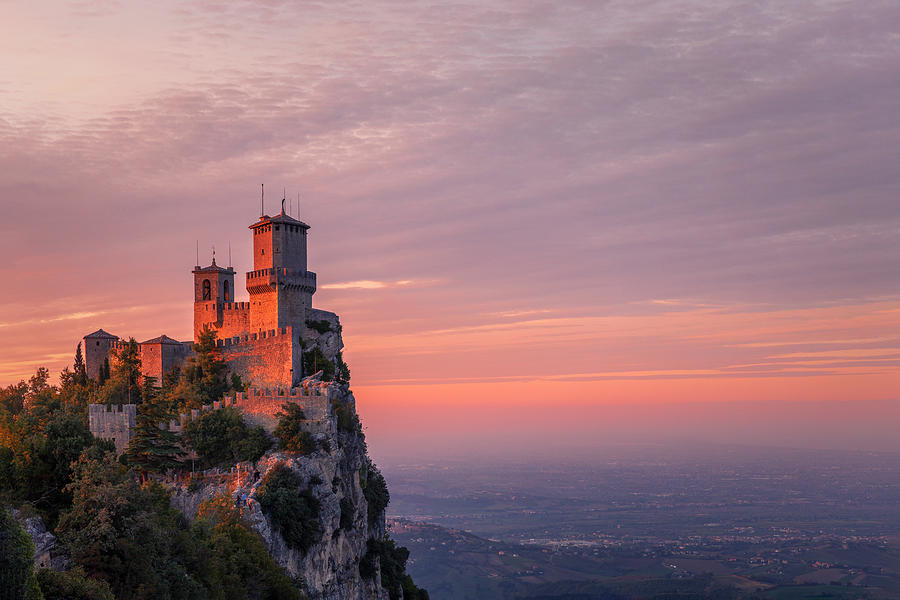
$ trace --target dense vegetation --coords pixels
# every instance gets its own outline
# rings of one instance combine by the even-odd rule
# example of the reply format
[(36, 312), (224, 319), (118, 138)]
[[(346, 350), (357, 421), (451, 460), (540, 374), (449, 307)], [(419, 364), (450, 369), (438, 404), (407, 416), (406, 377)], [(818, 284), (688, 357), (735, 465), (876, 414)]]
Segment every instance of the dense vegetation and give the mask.
[(383, 476), (372, 461), (368, 459), (367, 468), (367, 472), (365, 478), (361, 478), (361, 484), (368, 507), (368, 520), (371, 527), (383, 514), (390, 501), (390, 497), (386, 482)]
[(417, 587), (410, 576), (404, 572), (409, 555), (409, 551), (404, 547), (398, 547), (393, 540), (386, 536), (380, 540), (370, 539), (367, 544), (367, 551), (360, 563), (359, 569), (361, 577), (365, 579), (373, 579), (376, 573), (376, 565), (380, 563), (381, 571), (381, 586), (388, 591), (391, 600), (397, 600), (402, 596), (406, 600), (429, 600), (429, 596), (426, 590)]
[[(48, 370), (41, 368), (27, 381), (0, 389), (0, 570), (5, 598), (111, 600), (232, 598), (301, 599), (302, 582), (292, 581), (267, 552), (259, 536), (241, 518), (229, 496), (204, 504), (193, 523), (170, 505), (170, 493), (157, 476), (185, 469), (185, 455), (192, 449), (199, 457), (200, 468), (258, 460), (274, 443), (261, 427), (248, 427), (236, 410), (229, 408), (209, 412), (190, 422), (181, 434), (160, 426), (182, 412), (216, 401), (231, 391), (244, 389), (241, 379), (230, 375), (215, 347), (215, 333), (205, 330), (194, 348), (196, 355), (179, 371), (166, 374), (160, 387), (153, 379), (142, 377), (137, 343), (130, 339), (94, 381), (87, 377), (81, 345), (76, 350), (73, 368), (61, 372), (58, 385), (50, 385)], [(307, 481), (283, 465), (268, 472), (256, 495), (260, 505), (289, 546), (305, 551), (320, 539), (319, 502), (312, 489), (318, 478)], [(88, 403), (138, 404), (136, 428), (126, 453), (116, 458), (112, 442), (94, 439), (87, 426)], [(10, 506), (41, 517), (71, 560), (71, 568), (63, 573), (33, 569), (34, 544), (5, 508)], [(297, 405), (288, 405), (278, 431), (281, 447), (292, 452), (310, 453), (317, 446), (311, 436), (298, 427), (305, 417)], [(343, 429), (362, 433), (354, 414), (341, 416)], [(352, 505), (342, 506), (342, 527), (352, 529)]]
[(322, 533), (319, 520), (320, 503), (313, 493), (310, 484), (306, 482), (296, 473), (283, 465), (278, 465), (267, 473), (257, 491), (257, 498), (263, 511), (269, 518), (288, 546), (305, 551), (321, 538)]
[(218, 465), (232, 465), (237, 462), (257, 460), (272, 446), (272, 442), (263, 428), (258, 426), (248, 427), (237, 410), (227, 407), (222, 409), (203, 414), (200, 418), (189, 422), (184, 428), (183, 437), (201, 458), (200, 468), (206, 468)]
[(290, 403), (283, 405), (282, 410), (279, 414), (279, 420), (273, 435), (278, 439), (279, 449), (303, 455), (310, 454), (315, 451), (317, 446), (311, 434), (303, 428), (306, 417), (301, 407), (297, 404)]

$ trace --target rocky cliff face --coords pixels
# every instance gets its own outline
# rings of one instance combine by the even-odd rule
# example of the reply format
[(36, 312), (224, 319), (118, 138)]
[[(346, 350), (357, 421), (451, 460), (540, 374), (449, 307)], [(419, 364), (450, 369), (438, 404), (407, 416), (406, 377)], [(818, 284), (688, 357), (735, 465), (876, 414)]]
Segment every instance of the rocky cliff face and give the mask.
[[(278, 452), (269, 452), (253, 465), (245, 464), (219, 476), (211, 475), (191, 484), (182, 484), (174, 489), (172, 504), (189, 518), (195, 518), (202, 502), (227, 494), (241, 511), (242, 515), (260, 535), (270, 553), (291, 576), (303, 580), (309, 598), (332, 600), (388, 600), (389, 594), (381, 587), (379, 571), (371, 579), (360, 576), (359, 564), (367, 552), (367, 544), (370, 539), (381, 539), (385, 534), (384, 514), (375, 515), (370, 521), (363, 487), (366, 483), (369, 462), (362, 434), (355, 428), (349, 431), (338, 429), (336, 418), (332, 414), (330, 433), (319, 436), (318, 449), (311, 454), (300, 456)], [(257, 493), (270, 474), (282, 465), (295, 474), (318, 501), (319, 507), (317, 519), (321, 536), (306, 552), (289, 546), (278, 530), (277, 524), (262, 510)], [(340, 401), (352, 409), (354, 404), (351, 392), (344, 387)]]

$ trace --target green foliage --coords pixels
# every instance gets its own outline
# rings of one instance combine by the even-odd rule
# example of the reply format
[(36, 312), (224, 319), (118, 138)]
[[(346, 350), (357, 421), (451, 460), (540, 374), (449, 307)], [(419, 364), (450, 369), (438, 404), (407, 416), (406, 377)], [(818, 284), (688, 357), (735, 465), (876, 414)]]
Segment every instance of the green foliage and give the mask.
[(342, 352), (337, 352), (336, 358), (337, 366), (335, 376), (335, 380), (340, 383), (349, 383), (350, 379), (350, 373), (349, 366), (343, 361)]
[(227, 366), (216, 346), (216, 331), (205, 326), (199, 335), (198, 342), (192, 345), (196, 355), (188, 361), (183, 370), (182, 379), (197, 385), (198, 398), (189, 404), (188, 408), (199, 408), (201, 404), (210, 404), (214, 401), (220, 400), (229, 388), (229, 380)]
[(280, 449), (305, 455), (316, 451), (316, 445), (312, 435), (304, 429), (305, 414), (300, 406), (294, 403), (285, 403), (279, 415), (279, 421), (274, 432), (275, 436), (278, 440)]
[(368, 505), (368, 521), (370, 526), (374, 524), (383, 514), (390, 501), (390, 497), (386, 482), (382, 474), (371, 460), (368, 460), (367, 467), (367, 471), (363, 486), (363, 493)]
[(332, 326), (330, 322), (326, 320), (306, 320), (306, 325), (308, 328), (316, 330), (320, 334), (324, 334), (332, 330)]
[(142, 376), (141, 371), (140, 345), (131, 337), (121, 348), (115, 352), (110, 374), (104, 381), (98, 392), (98, 403), (115, 404), (141, 403), (140, 393)]
[(33, 570), (34, 545), (28, 535), (19, 524), (5, 508), (0, 507), (0, 581), (3, 585), (2, 593), (8, 598), (32, 598), (36, 599), (41, 598)]
[(373, 579), (377, 571), (376, 565), (380, 563), (381, 571), (381, 586), (388, 591), (391, 600), (398, 600), (402, 597), (406, 600), (428, 600), (428, 592), (415, 586), (411, 577), (404, 572), (409, 555), (409, 551), (405, 547), (397, 546), (394, 540), (386, 536), (380, 540), (370, 538), (367, 543), (367, 551), (360, 562), (359, 569), (362, 579)]
[(60, 519), (57, 534), (72, 558), (91, 577), (106, 581), (118, 600), (161, 598), (202, 598), (203, 587), (187, 571), (185, 565), (196, 551), (185, 520), (170, 504), (168, 492), (158, 484), (139, 486), (117, 461), (112, 453), (86, 452), (75, 465), (75, 474), (69, 488), (73, 495), (73, 505)]
[(269, 518), (288, 546), (305, 552), (321, 538), (322, 532), (319, 522), (320, 502), (313, 494), (311, 488), (306, 486), (299, 475), (281, 463), (269, 471), (259, 486), (256, 496), (262, 510)]
[(184, 453), (180, 446), (180, 436), (173, 432), (159, 427), (160, 423), (168, 424), (172, 415), (162, 403), (147, 403), (139, 407), (133, 434), (125, 454), (128, 463), (144, 473), (155, 472), (164, 472), (170, 469), (177, 469), (183, 466), (182, 460)]
[(248, 427), (237, 410), (230, 406), (204, 414), (187, 424), (183, 432), (184, 438), (201, 458), (201, 467), (206, 468), (219, 465), (232, 465), (237, 462), (246, 461), (255, 461), (271, 447), (272, 443), (265, 431), (262, 427)]
[(260, 538), (243, 524), (237, 523), (211, 526), (201, 520), (193, 528), (194, 537), (203, 541), (205, 559), (198, 574), (207, 591), (207, 598), (219, 600), (244, 599), (301, 600), (304, 596), (266, 550)]
[(80, 341), (77, 346), (74, 362), (73, 374), (74, 378), (73, 383), (79, 385), (86, 385), (88, 380), (86, 372), (86, 366), (82, 350), (82, 344)]
[(46, 569), (42, 569), (37, 572), (37, 580), (45, 600), (115, 600), (111, 590), (107, 583), (88, 577), (83, 568), (77, 567), (68, 571), (58, 572)]
[(358, 416), (349, 402), (339, 402), (334, 404), (334, 411), (336, 419), (338, 432), (339, 431), (362, 435), (362, 428)]
[(409, 574), (402, 576), (401, 585), (404, 600), (430, 600), (427, 590), (417, 587)]
[(332, 381), (334, 377), (335, 369), (334, 363), (326, 357), (320, 348), (316, 347), (311, 350), (302, 353), (303, 372), (304, 376), (312, 375), (321, 370), (323, 372), (322, 379), (325, 381)]

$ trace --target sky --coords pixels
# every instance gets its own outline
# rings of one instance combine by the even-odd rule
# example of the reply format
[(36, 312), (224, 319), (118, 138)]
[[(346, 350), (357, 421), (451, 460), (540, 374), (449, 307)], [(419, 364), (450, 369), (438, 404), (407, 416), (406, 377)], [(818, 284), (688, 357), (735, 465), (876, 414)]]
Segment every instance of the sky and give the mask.
[(229, 256), (238, 273), (250, 270), (250, 224), (259, 216), (260, 183), (266, 183), (266, 211), (286, 210), (310, 224), (310, 268), (319, 274), (314, 306), (340, 313), (355, 393), (374, 454), (397, 455), (426, 446), (435, 452), (488, 451), (668, 438), (900, 451), (900, 369), (900, 119), (900, 4), (893, 1), (727, 1), (259, 2), (106, 2), (0, 2), (0, 386), (26, 378), (43, 364), (55, 373), (71, 362), (79, 338), (101, 327), (120, 336), (191, 338), (192, 265)]

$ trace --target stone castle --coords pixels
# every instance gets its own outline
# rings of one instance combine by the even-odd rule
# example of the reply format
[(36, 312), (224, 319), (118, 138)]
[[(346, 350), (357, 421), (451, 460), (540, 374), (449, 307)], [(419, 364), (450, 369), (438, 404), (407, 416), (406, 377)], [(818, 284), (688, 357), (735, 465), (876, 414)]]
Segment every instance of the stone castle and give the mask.
[[(309, 418), (306, 427), (313, 434), (324, 435), (333, 424), (328, 417), (330, 402), (341, 396), (342, 401), (354, 404), (351, 395), (323, 382), (311, 380), (311, 373), (303, 374), (303, 351), (318, 348), (327, 360), (336, 361), (343, 346), (337, 314), (312, 308), (312, 296), (316, 289), (316, 274), (307, 270), (307, 239), (308, 225), (285, 214), (283, 209), (275, 218), (264, 214), (250, 227), (253, 237), (254, 269), (245, 275), (250, 302), (234, 302), (234, 269), (217, 266), (214, 258), (208, 267), (194, 266), (194, 342), (207, 326), (216, 332), (218, 349), (231, 372), (240, 375), (248, 390), (201, 409), (209, 410), (227, 406), (238, 407), (248, 422), (273, 430), (277, 414), (285, 402), (299, 403)], [(142, 375), (155, 378), (159, 386), (167, 373), (180, 368), (194, 353), (191, 341), (178, 341), (164, 335), (139, 343)], [(89, 409), (89, 427), (94, 436), (113, 441), (119, 454), (127, 447), (136, 419), (136, 406), (132, 404), (117, 406), (90, 404)], [(83, 337), (86, 372), (96, 380), (106, 360), (113, 361), (126, 342), (117, 336), (100, 329)], [(200, 411), (195, 411), (163, 426), (178, 431)]]
[[(217, 266), (214, 256), (209, 267), (195, 266), (193, 270), (194, 341), (198, 341), (201, 330), (208, 326), (217, 333), (217, 344), (231, 372), (239, 374), (244, 382), (258, 388), (276, 387), (290, 389), (296, 386), (304, 376), (302, 354), (305, 347), (314, 339), (329, 359), (334, 360), (342, 345), (339, 335), (329, 337), (307, 327), (308, 322), (327, 323), (327, 327), (339, 334), (340, 327), (337, 314), (312, 308), (312, 297), (316, 290), (316, 273), (307, 270), (307, 244), (308, 224), (286, 215), (283, 208), (281, 214), (274, 217), (263, 215), (251, 225), (253, 244), (253, 269), (246, 274), (246, 287), (250, 302), (235, 302), (234, 268)], [(181, 366), (193, 353), (191, 341), (176, 341), (164, 334), (139, 344), (143, 375), (161, 383), (166, 373)], [(105, 361), (126, 343), (117, 336), (100, 329), (83, 338), (87, 376), (96, 379)]]

